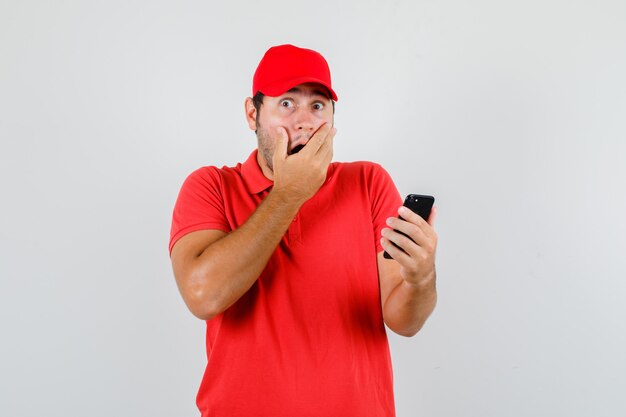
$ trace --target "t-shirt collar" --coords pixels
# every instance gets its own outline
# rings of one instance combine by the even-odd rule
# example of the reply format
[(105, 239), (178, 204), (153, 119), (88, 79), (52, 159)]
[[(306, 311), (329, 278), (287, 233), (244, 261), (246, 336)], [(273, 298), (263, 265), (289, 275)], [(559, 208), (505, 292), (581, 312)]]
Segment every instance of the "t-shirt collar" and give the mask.
[(249, 194), (258, 194), (272, 186), (273, 182), (264, 175), (257, 161), (258, 149), (255, 149), (248, 158), (242, 165), (242, 176)]

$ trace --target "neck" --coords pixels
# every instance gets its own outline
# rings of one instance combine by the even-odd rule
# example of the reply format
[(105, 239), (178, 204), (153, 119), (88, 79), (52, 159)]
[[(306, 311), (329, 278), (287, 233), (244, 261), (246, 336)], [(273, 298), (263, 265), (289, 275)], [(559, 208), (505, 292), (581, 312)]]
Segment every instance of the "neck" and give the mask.
[(263, 173), (266, 178), (273, 181), (273, 172), (267, 164), (260, 150), (257, 154), (257, 162)]

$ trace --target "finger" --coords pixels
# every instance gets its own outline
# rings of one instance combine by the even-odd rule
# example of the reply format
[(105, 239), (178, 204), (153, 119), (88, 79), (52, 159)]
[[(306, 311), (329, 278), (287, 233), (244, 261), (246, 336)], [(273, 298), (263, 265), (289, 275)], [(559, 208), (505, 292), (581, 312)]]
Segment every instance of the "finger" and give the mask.
[(398, 209), (398, 214), (405, 220), (418, 226), (418, 227), (422, 227), (427, 223), (422, 217), (405, 206), (400, 206)]
[(431, 225), (419, 215), (408, 208), (402, 205), (398, 210), (399, 215), (405, 220), (416, 225), (418, 227), (429, 237), (434, 236), (435, 232)]
[(424, 230), (423, 230), (416, 225), (412, 223), (405, 220), (393, 217), (387, 218), (386, 224), (391, 228), (404, 234), (409, 236), (417, 245), (422, 246), (426, 246), (429, 244), (428, 237)]
[(328, 134), (325, 141), (318, 151), (318, 155), (322, 157), (325, 162), (329, 163), (332, 159), (334, 148), (334, 139), (336, 132), (336, 128), (333, 127)]
[[(381, 239), (381, 244), (386, 251), (405, 268), (409, 271), (415, 271), (430, 263), (434, 262), (434, 253), (425, 248), (419, 246), (406, 237), (390, 229), (383, 229), (383, 235)], [(390, 242), (386, 247), (384, 242)]]
[(387, 228), (383, 228), (381, 232), (381, 236), (392, 242), (400, 248), (410, 256), (415, 256), (420, 247), (410, 237), (398, 232), (395, 230)]
[(312, 136), (309, 140), (304, 148), (298, 153), (311, 156), (316, 154), (325, 141), (325, 139), (332, 126), (328, 123), (323, 123)]
[(435, 222), (437, 215), (437, 207), (435, 206), (433, 206), (429, 217), (427, 223), (432, 227), (434, 227)]
[(397, 261), (403, 266), (407, 268), (411, 266), (411, 259), (409, 255), (405, 252), (392, 243), (388, 238), (382, 237), (380, 240), (381, 245), (383, 248), (393, 259)]
[[(435, 234), (435, 232), (431, 225), (428, 224), (419, 214), (415, 213), (409, 208), (401, 205), (398, 209), (398, 215), (405, 221), (413, 225), (421, 230), (426, 237), (433, 237)], [(403, 225), (394, 221), (390, 225), (396, 229), (400, 228), (403, 232), (419, 238), (419, 234), (414, 235), (413, 230), (407, 225)], [(405, 230), (406, 227), (409, 227), (409, 228)]]
[(332, 148), (334, 138), (336, 134), (337, 130), (336, 128), (332, 127), (331, 127), (325, 137), (320, 148), (318, 152), (322, 151), (326, 151), (330, 148)]

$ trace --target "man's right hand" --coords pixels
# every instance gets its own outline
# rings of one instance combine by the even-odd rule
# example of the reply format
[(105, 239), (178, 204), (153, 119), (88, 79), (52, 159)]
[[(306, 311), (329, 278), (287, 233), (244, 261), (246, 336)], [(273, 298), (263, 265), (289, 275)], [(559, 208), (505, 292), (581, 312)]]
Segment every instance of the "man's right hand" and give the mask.
[(288, 156), (288, 134), (282, 126), (277, 132), (278, 137), (273, 157), (274, 188), (243, 225), (228, 234), (218, 230), (201, 230), (189, 233), (177, 241), (172, 250), (172, 264), (179, 289), (188, 307), (197, 317), (208, 320), (222, 313), (248, 291), (262, 272), (302, 204), (314, 195), (324, 183), (333, 153), (333, 139), (337, 129), (325, 124), (320, 127), (300, 152)]
[(274, 185), (273, 190), (281, 192), (290, 200), (299, 206), (312, 197), (323, 184), (326, 178), (328, 167), (333, 157), (333, 140), (337, 129), (325, 122), (313, 135), (301, 151), (295, 154), (288, 155), (288, 135), (286, 129), (282, 127), (277, 128), (277, 140), (273, 158), (273, 169)]
[(333, 140), (336, 131), (332, 126), (322, 125), (301, 151), (293, 155), (287, 155), (288, 137), (284, 128), (279, 128), (277, 144), (273, 157), (274, 177), (274, 188), (244, 224), (229, 234), (218, 230), (201, 230), (189, 233), (177, 241), (172, 250), (172, 263), (177, 283), (184, 300), (193, 314), (202, 319), (208, 320), (220, 314), (232, 305), (252, 286), (264, 269), (269, 259), (287, 230), (301, 205), (315, 194), (325, 181), (328, 167), (332, 158)]

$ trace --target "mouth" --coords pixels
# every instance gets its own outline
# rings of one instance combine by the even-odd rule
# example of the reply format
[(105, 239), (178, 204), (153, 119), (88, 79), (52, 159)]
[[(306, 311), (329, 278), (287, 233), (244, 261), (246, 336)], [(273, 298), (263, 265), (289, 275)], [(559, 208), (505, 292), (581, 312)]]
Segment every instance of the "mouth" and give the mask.
[(291, 154), (295, 154), (302, 150), (304, 148), (305, 144), (299, 144), (291, 150)]
[(290, 150), (292, 151), (288, 151), (289, 156), (290, 155), (295, 154), (301, 151), (305, 146), (308, 142), (310, 138), (310, 136), (305, 135), (301, 135), (294, 137), (292, 143), (299, 143)]

